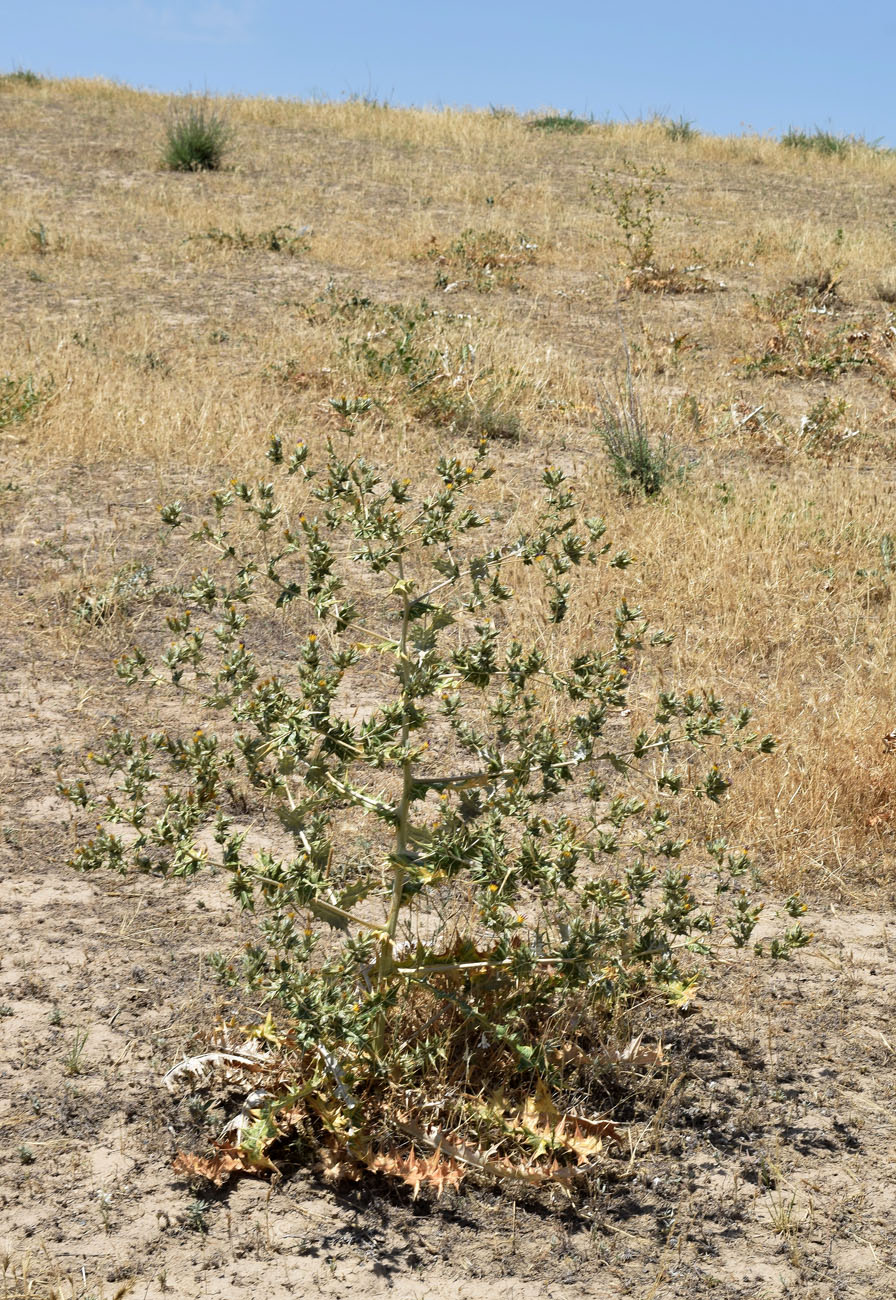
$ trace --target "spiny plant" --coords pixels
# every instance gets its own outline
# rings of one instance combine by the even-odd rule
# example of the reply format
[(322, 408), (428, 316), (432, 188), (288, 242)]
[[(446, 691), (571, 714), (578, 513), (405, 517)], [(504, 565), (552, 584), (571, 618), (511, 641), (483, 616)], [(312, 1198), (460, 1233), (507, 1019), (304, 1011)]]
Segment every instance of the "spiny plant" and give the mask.
[(859, 436), (859, 430), (849, 428), (847, 421), (847, 402), (843, 398), (836, 400), (826, 395), (813, 405), (801, 419), (798, 437), (799, 446), (811, 456), (827, 458), (846, 447)]
[[(61, 791), (99, 823), (74, 856), (75, 866), (185, 877), (207, 869), (223, 873), (239, 906), (255, 913), (258, 935), (239, 957), (214, 956), (217, 973), (269, 1008), (263, 1024), (224, 1032), (215, 1048), (174, 1068), (168, 1084), (201, 1086), (215, 1068), (253, 1094), (210, 1157), (180, 1156), (181, 1171), (222, 1181), (233, 1170), (274, 1168), (278, 1150), (311, 1151), (333, 1178), (375, 1170), (440, 1191), (468, 1174), (573, 1189), (605, 1167), (626, 1112), (612, 1081), (622, 1073), (635, 1093), (661, 1065), (662, 1006), (684, 1007), (719, 949), (756, 949), (783, 958), (809, 940), (799, 923), (754, 942), (762, 907), (751, 895), (748, 854), (714, 837), (700, 866), (697, 848), (675, 831), (675, 804), (688, 797), (717, 804), (727, 792), (732, 764), (772, 750), (772, 738), (751, 733), (749, 709), (731, 711), (710, 691), (661, 690), (644, 724), (628, 730), (630, 664), (670, 640), (620, 595), (601, 646), (559, 628), (576, 610), (576, 578), (594, 566), (622, 575), (632, 561), (626, 550), (611, 550), (601, 518), (583, 517), (563, 470), (543, 469), (539, 504), (505, 537), (487, 514), (493, 471), (486, 439), (465, 459), (446, 454), (417, 482), (383, 473), (355, 450), (353, 438), (372, 401), (360, 396), (332, 403), (341, 423), (318, 464), (307, 445), (272, 437), (267, 455), (277, 480), (235, 481), (215, 493), (193, 536), (217, 557), (185, 590), (186, 608), (167, 619), (174, 639), (158, 660), (137, 647), (116, 665), (121, 682), (174, 692), (193, 713), (188, 732), (111, 730), (87, 773)], [(272, 619), (282, 628), (280, 667), (266, 672), (252, 640), (270, 648)], [(160, 512), (171, 537), (188, 519), (177, 501)], [(629, 1037), (639, 1016), (653, 1041)], [(795, 919), (804, 908), (792, 897), (784, 908)]]
[[(538, 246), (522, 233), (512, 234), (498, 230), (477, 230), (469, 228), (443, 249), (433, 244), (427, 251), (427, 256), (444, 268), (452, 268), (480, 292), (488, 292), (497, 285), (513, 288), (520, 287), (515, 273), (519, 268), (534, 264)], [(436, 287), (444, 289), (450, 281), (442, 268), (436, 278)]]
[(131, 563), (120, 568), (100, 587), (84, 588), (80, 591), (74, 609), (77, 618), (91, 624), (102, 624), (118, 615), (127, 614), (132, 601), (147, 600), (159, 594), (159, 590), (153, 583), (153, 571), (151, 565)]
[(225, 116), (204, 102), (193, 101), (174, 110), (166, 129), (162, 158), (162, 165), (169, 170), (183, 172), (210, 171), (221, 169), (224, 156), (232, 141), (233, 132)]
[(668, 189), (665, 167), (653, 165), (648, 168), (639, 168), (624, 159), (621, 173), (604, 175), (592, 184), (592, 192), (609, 203), (615, 223), (620, 231), (628, 267), (635, 274), (654, 268), (657, 210), (664, 205)]
[[(381, 389), (391, 384), (407, 410), (418, 419), (461, 435), (518, 441), (523, 427), (507, 395), (507, 386), (480, 357), (478, 346), (469, 336), (466, 319), (430, 309), (425, 300), (418, 305), (389, 304), (377, 305), (366, 299), (348, 301), (336, 315), (352, 317), (365, 328), (341, 339), (341, 359), (361, 364), (366, 379)], [(455, 327), (458, 323), (465, 327), (460, 334)]]
[(743, 359), (747, 373), (761, 372), (806, 378), (830, 377), (867, 367), (887, 375), (889, 371), (887, 340), (878, 328), (857, 329), (854, 322), (839, 322), (791, 294), (782, 294), (757, 305), (758, 312), (772, 315), (774, 330), (760, 355)]

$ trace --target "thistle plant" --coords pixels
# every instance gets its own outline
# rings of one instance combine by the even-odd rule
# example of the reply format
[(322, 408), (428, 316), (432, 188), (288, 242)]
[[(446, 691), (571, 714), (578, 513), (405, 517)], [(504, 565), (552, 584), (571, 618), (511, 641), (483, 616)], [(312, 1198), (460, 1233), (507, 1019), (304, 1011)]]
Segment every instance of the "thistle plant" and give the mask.
[[(774, 742), (751, 732), (749, 710), (730, 712), (712, 692), (660, 692), (648, 725), (627, 731), (629, 668), (637, 654), (670, 641), (621, 596), (600, 647), (558, 634), (575, 607), (577, 578), (594, 565), (624, 573), (632, 557), (610, 547), (601, 518), (581, 518), (572, 487), (560, 468), (543, 469), (540, 504), (517, 533), (504, 537), (485, 511), (493, 472), (486, 439), (464, 459), (446, 454), (419, 483), (382, 473), (355, 451), (354, 435), (371, 399), (334, 401), (340, 425), (318, 465), (306, 444), (269, 443), (272, 479), (227, 485), (192, 535), (217, 557), (184, 591), (185, 609), (168, 620), (174, 639), (159, 660), (137, 648), (116, 665), (122, 681), (179, 694), (194, 712), (188, 733), (113, 731), (91, 761), (96, 773), (64, 788), (70, 800), (100, 817), (97, 832), (76, 852), (75, 865), (185, 877), (207, 868), (224, 874), (239, 906), (255, 913), (258, 935), (239, 957), (214, 956), (218, 973), (268, 1006), (266, 1020), (171, 1072), (200, 1086), (213, 1066), (243, 1077), (254, 1098), (209, 1160), (183, 1156), (181, 1168), (222, 1180), (232, 1168), (272, 1168), (272, 1156), (293, 1134), (335, 1175), (378, 1170), (441, 1189), (471, 1171), (532, 1182), (575, 1182), (599, 1165), (620, 1135), (608, 1106), (612, 1068), (657, 1068), (661, 1047), (611, 1053), (607, 1044), (632, 1007), (686, 1005), (719, 948), (760, 948), (780, 958), (809, 939), (797, 922), (762, 945), (753, 940), (762, 905), (749, 896), (749, 856), (715, 838), (704, 856), (675, 830), (675, 805), (689, 796), (715, 804), (726, 795), (730, 756), (768, 753)], [(271, 643), (277, 626), (281, 671), (265, 672), (259, 647)], [(174, 502), (160, 514), (171, 534), (188, 524), (184, 507)]]
[(624, 179), (607, 173), (592, 185), (592, 194), (608, 201), (624, 247), (628, 268), (635, 274), (651, 270), (655, 260), (656, 210), (663, 207), (669, 189), (664, 167), (655, 165), (648, 168), (638, 168), (626, 160), (624, 164), (626, 175)]

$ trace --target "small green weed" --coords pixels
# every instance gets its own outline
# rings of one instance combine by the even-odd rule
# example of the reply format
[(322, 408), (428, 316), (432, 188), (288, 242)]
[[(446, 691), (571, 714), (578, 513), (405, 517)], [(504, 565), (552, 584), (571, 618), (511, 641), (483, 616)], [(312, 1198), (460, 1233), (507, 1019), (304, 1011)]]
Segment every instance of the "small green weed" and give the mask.
[(786, 1239), (792, 1239), (806, 1224), (811, 1222), (813, 1215), (811, 1200), (807, 1210), (798, 1204), (798, 1196), (796, 1191), (789, 1193), (785, 1190), (777, 1175), (774, 1183), (767, 1188), (763, 1201), (772, 1229), (776, 1235)]
[(232, 145), (233, 132), (226, 118), (204, 101), (191, 101), (174, 110), (167, 126), (161, 164), (168, 170), (183, 172), (214, 171), (221, 168), (225, 154)]
[(345, 336), (341, 343), (341, 355), (361, 364), (368, 379), (378, 386), (385, 383), (397, 386), (406, 408), (417, 418), (446, 427), (470, 414), (473, 390), (492, 372), (477, 366), (475, 346), (469, 342), (459, 343), (450, 338), (451, 315), (435, 312), (425, 301), (415, 305), (388, 304), (376, 305), (365, 298), (335, 310), (336, 317), (348, 316), (363, 331), (353, 337)]
[(127, 613), (135, 600), (147, 600), (153, 597), (157, 590), (152, 581), (154, 571), (151, 565), (135, 563), (122, 566), (102, 588), (82, 590), (74, 610), (75, 616), (81, 621), (96, 625), (105, 623), (114, 617)]
[(811, 456), (826, 458), (843, 449), (853, 440), (859, 436), (859, 430), (848, 428), (846, 423), (847, 403), (843, 398), (835, 400), (829, 396), (824, 396), (802, 417), (799, 433), (799, 446)]
[(838, 280), (835, 272), (824, 270), (790, 282), (786, 287), (767, 297), (753, 297), (752, 310), (757, 317), (772, 322), (774, 331), (759, 355), (742, 359), (748, 373), (759, 372), (804, 378), (829, 377), (866, 367), (892, 383), (892, 367), (890, 361), (890, 335), (874, 323), (839, 320)]
[(84, 1055), (88, 1034), (87, 1029), (78, 1029), (75, 1033), (71, 1046), (63, 1060), (64, 1073), (69, 1076), (76, 1076), (83, 1072), (85, 1064)]
[(656, 269), (654, 265), (656, 256), (655, 240), (658, 211), (664, 206), (668, 192), (665, 167), (653, 165), (648, 168), (640, 168), (624, 159), (620, 172), (605, 175), (591, 185), (592, 193), (609, 203), (614, 221), (619, 231), (627, 269), (636, 276)]
[(827, 156), (845, 157), (858, 147), (869, 147), (866, 141), (859, 137), (836, 134), (817, 127), (811, 133), (791, 127), (781, 136), (781, 145), (787, 148), (818, 153)]
[(31, 1148), (24, 1144), (19, 1146), (18, 1151), (19, 1162), (23, 1165), (30, 1165), (36, 1162), (36, 1156)]
[(880, 559), (880, 564), (872, 568), (859, 568), (855, 571), (857, 577), (869, 579), (882, 579), (886, 584), (884, 591), (889, 592), (889, 581), (896, 570), (896, 540), (891, 533), (885, 533), (878, 538), (874, 544)]
[(150, 349), (145, 352), (129, 354), (128, 361), (138, 369), (146, 373), (155, 373), (168, 378), (172, 374), (171, 364), (163, 357)]
[(208, 1215), (210, 1207), (209, 1202), (197, 1197), (187, 1208), (183, 1216), (184, 1225), (188, 1230), (205, 1236), (209, 1232)]
[(446, 289), (449, 285), (449, 268), (462, 278), (453, 287), (472, 286), (480, 292), (488, 292), (497, 285), (509, 288), (520, 287), (515, 272), (525, 266), (532, 265), (536, 260), (537, 245), (521, 233), (513, 235), (496, 230), (476, 230), (468, 228), (453, 242), (441, 249), (434, 244), (427, 251), (427, 257), (437, 262), (440, 268), (436, 280), (436, 288)]
[(673, 451), (668, 436), (651, 437), (643, 411), (634, 389), (629, 368), (623, 381), (617, 377), (613, 388), (605, 388), (597, 393), (601, 416), (598, 430), (613, 471), (623, 491), (629, 494), (657, 495), (672, 480), (681, 481), (684, 472)]
[(458, 404), (451, 414), (450, 425), (454, 431), (467, 435), (474, 439), (501, 440), (515, 443), (519, 441), (522, 434), (522, 424), (516, 412), (499, 404), (497, 398), (491, 397), (481, 406), (468, 399)]
[(0, 88), (12, 88), (18, 86), (29, 86), (33, 87), (42, 84), (43, 78), (29, 69), (19, 67), (7, 73), (0, 74)]
[(817, 319), (807, 318), (803, 310), (798, 309), (776, 324), (776, 330), (759, 356), (747, 359), (744, 363), (747, 374), (758, 373), (795, 376), (802, 378), (831, 377), (872, 364), (863, 340), (848, 325), (829, 330)]
[(303, 313), (310, 324), (318, 324), (334, 320), (353, 321), (375, 310), (376, 306), (373, 300), (357, 290), (344, 294), (331, 279), (324, 291), (316, 296), (312, 302), (304, 304)]
[(654, 123), (661, 128), (668, 139), (675, 142), (690, 142), (700, 137), (700, 132), (691, 121), (681, 116), (676, 119), (672, 119), (661, 116), (654, 118)]
[(375, 383), (399, 380), (404, 405), (415, 418), (475, 439), (518, 441), (523, 429), (520, 419), (508, 403), (506, 389), (496, 379), (490, 367), (479, 365), (475, 343), (458, 341), (451, 328), (452, 316), (434, 311), (424, 302), (416, 306), (389, 305), (377, 308), (365, 298), (356, 309), (368, 327), (360, 338), (343, 338), (342, 353), (362, 361), (368, 379)]
[(214, 228), (202, 234), (189, 237), (195, 240), (207, 240), (220, 246), (234, 249), (238, 251), (265, 251), (288, 254), (294, 256), (309, 251), (310, 247), (307, 237), (311, 231), (310, 227), (295, 228), (287, 224), (252, 234), (238, 227), (232, 232)]
[(7, 375), (0, 377), (0, 429), (23, 422), (35, 412), (43, 402), (52, 394), (53, 386), (51, 381), (42, 389), (35, 386), (34, 376), (29, 375), (18, 378)]
[(592, 120), (579, 118), (569, 113), (560, 115), (551, 114), (536, 118), (527, 123), (528, 128), (550, 134), (578, 135), (583, 133), (593, 124)]
[(50, 239), (46, 228), (43, 222), (39, 222), (37, 226), (29, 229), (28, 234), (31, 246), (31, 250), (41, 255), (46, 255), (50, 250)]

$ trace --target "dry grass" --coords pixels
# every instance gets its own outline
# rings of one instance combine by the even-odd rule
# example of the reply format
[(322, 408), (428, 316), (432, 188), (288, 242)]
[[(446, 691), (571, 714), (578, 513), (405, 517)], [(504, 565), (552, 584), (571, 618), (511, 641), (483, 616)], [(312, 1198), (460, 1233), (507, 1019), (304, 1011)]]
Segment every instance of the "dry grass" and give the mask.
[[(522, 440), (498, 444), (517, 487), (508, 507), (525, 511), (537, 468), (551, 459), (573, 469), (581, 489), (608, 518), (612, 537), (639, 555), (630, 590), (652, 620), (679, 632), (669, 660), (641, 666), (646, 687), (661, 670), (669, 681), (713, 685), (755, 707), (761, 726), (783, 738), (778, 761), (745, 770), (722, 819), (731, 833), (757, 847), (767, 874), (790, 886), (855, 898), (894, 878), (891, 813), (894, 762), (880, 742), (894, 723), (894, 608), (885, 539), (894, 531), (893, 441), (896, 339), (880, 286), (893, 278), (896, 157), (864, 148), (832, 159), (758, 138), (670, 140), (661, 124), (593, 124), (578, 135), (534, 131), (513, 115), (410, 111), (357, 103), (223, 102), (235, 141), (223, 172), (171, 175), (157, 164), (169, 101), (101, 82), (4, 83), (0, 95), (5, 184), (0, 202), (0, 277), (6, 309), (0, 326), (5, 372), (50, 393), (35, 415), (1, 430), (5, 478), (21, 462), (154, 463), (159, 474), (192, 468), (215, 478), (255, 464), (272, 431), (322, 441), (331, 425), (328, 397), (371, 389), (378, 400), (364, 450), (397, 466), (464, 435), (470, 410), (512, 412)], [(690, 469), (684, 483), (649, 504), (618, 497), (596, 434), (596, 393), (620, 367), (625, 340), (649, 425), (670, 434)], [(658, 262), (705, 281), (711, 292), (644, 293), (626, 286), (625, 249), (617, 214), (598, 182), (664, 166), (665, 203), (655, 219)], [(446, 294), (426, 249), (450, 249), (467, 231), (524, 234), (538, 251), (487, 296), (463, 283)], [(442, 358), (429, 406), (413, 396), (403, 374), (373, 374), (362, 346), (388, 347), (392, 304), (420, 310), (414, 347)], [(801, 423), (825, 396), (845, 401), (843, 430), (813, 445)], [(783, 344), (772, 365), (756, 365), (795, 314), (802, 345), (831, 363), (806, 369)], [(837, 279), (837, 295), (820, 309), (793, 285), (828, 274)], [(307, 249), (270, 249), (259, 236), (283, 226), (307, 231)], [(203, 238), (212, 231), (245, 232), (246, 241)], [(859, 361), (838, 367), (847, 337)]]

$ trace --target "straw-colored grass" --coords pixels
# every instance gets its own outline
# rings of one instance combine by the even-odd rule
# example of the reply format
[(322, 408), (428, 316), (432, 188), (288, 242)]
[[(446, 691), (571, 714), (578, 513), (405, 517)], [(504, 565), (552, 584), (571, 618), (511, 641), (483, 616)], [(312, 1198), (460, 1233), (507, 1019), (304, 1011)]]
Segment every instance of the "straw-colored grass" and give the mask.
[[(864, 147), (833, 159), (757, 137), (671, 141), (660, 123), (592, 124), (578, 134), (535, 132), (514, 115), (265, 100), (214, 102), (233, 128), (233, 146), (220, 173), (172, 174), (158, 165), (169, 100), (101, 82), (72, 81), (0, 86), (3, 187), (0, 202), (3, 371), (30, 377), (49, 396), (29, 419), (1, 430), (5, 476), (14, 462), (153, 463), (162, 471), (201, 467), (211, 478), (253, 468), (272, 431), (322, 441), (331, 425), (330, 396), (370, 390), (378, 401), (364, 450), (397, 466), (461, 435), (450, 400), (510, 409), (521, 423), (521, 441), (497, 445), (516, 482), (513, 508), (524, 511), (537, 469), (551, 459), (569, 468), (615, 538), (639, 556), (629, 587), (652, 620), (679, 633), (666, 664), (644, 663), (643, 675), (718, 687), (755, 708), (761, 727), (783, 738), (778, 759), (744, 771), (719, 821), (757, 850), (765, 872), (784, 884), (855, 898), (894, 878), (891, 805), (895, 759), (883, 753), (882, 737), (896, 723), (893, 578), (881, 549), (894, 526), (893, 438), (896, 349), (892, 312), (877, 291), (895, 272), (892, 233), (896, 156)], [(623, 372), (625, 353), (651, 430), (670, 433), (689, 472), (649, 503), (619, 497), (596, 433), (598, 390)], [(449, 404), (442, 421), (422, 412), (401, 375), (371, 375), (361, 345), (381, 329), (386, 305), (421, 308), (416, 344), (444, 358), (436, 390)], [(487, 294), (450, 268), (439, 285), (431, 249), (449, 247), (466, 231), (526, 236), (533, 257)], [(655, 230), (656, 292), (632, 282), (614, 190), (656, 165), (665, 169)], [(801, 434), (802, 420), (825, 395), (846, 401), (842, 427), (814, 447)], [(795, 282), (825, 274), (837, 280), (837, 300), (820, 306), (793, 296)], [(309, 245), (289, 253), (263, 247), (254, 237), (288, 225)], [(816, 366), (796, 366), (792, 327)], [(248, 246), (207, 237), (213, 231), (245, 232)]]

